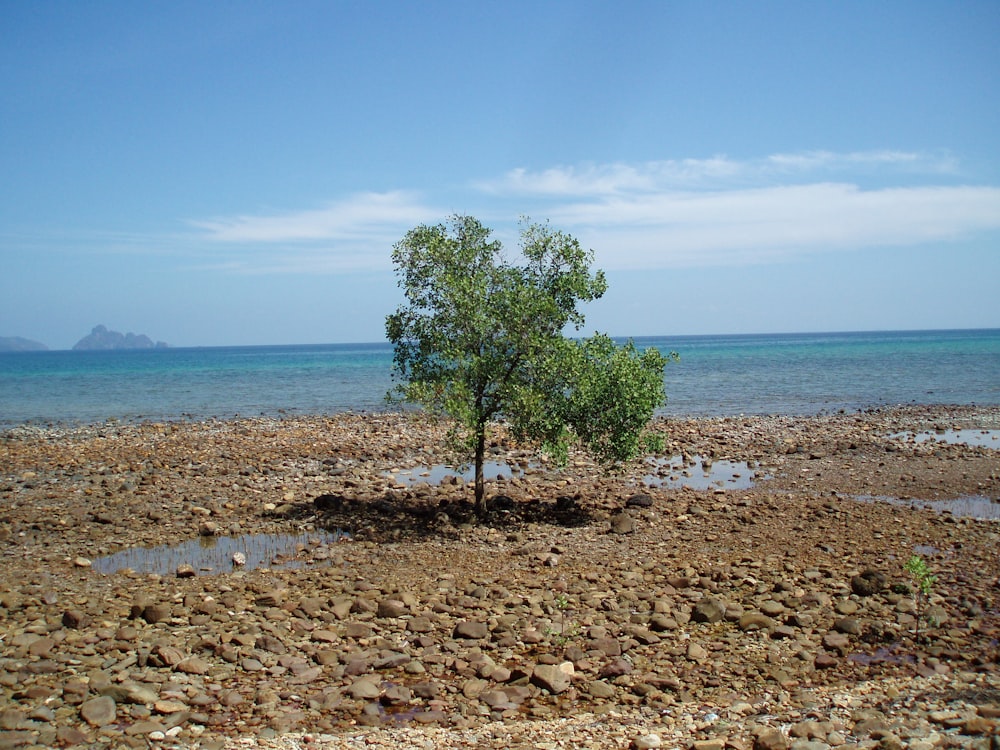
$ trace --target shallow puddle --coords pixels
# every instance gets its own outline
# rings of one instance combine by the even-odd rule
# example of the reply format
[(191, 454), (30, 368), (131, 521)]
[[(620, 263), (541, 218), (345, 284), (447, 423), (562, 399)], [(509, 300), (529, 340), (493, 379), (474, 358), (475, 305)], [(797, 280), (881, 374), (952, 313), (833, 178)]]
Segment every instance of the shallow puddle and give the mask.
[(716, 488), (737, 489), (747, 489), (754, 486), (755, 474), (746, 462), (723, 460), (707, 462), (700, 456), (694, 456), (691, 462), (685, 462), (681, 455), (648, 460), (647, 463), (653, 470), (643, 477), (643, 483), (650, 487), (669, 488), (686, 488), (701, 490)]
[[(472, 482), (475, 477), (474, 468), (470, 467), (464, 471), (459, 471), (451, 467), (443, 465), (417, 466), (410, 469), (387, 472), (386, 476), (394, 480), (399, 484), (409, 486), (424, 483), (434, 486), (442, 484), (448, 477), (456, 477), (465, 482)], [(484, 477), (487, 481), (496, 479), (501, 476), (507, 479), (523, 476), (523, 470), (505, 463), (488, 461), (483, 464)]]
[(957, 517), (965, 517), (983, 520), (1000, 520), (1000, 503), (994, 501), (987, 497), (975, 496), (966, 496), (951, 500), (929, 501), (909, 499), (904, 500), (897, 498), (882, 496), (862, 495), (853, 497), (856, 501), (867, 502), (882, 502), (906, 507), (931, 509), (943, 513), (947, 512)]
[(859, 653), (851, 654), (847, 657), (851, 661), (866, 666), (883, 663), (892, 664), (911, 664), (916, 662), (916, 658), (914, 654), (906, 653), (898, 653), (895, 648), (880, 647), (872, 654)]
[[(746, 489), (753, 486), (755, 475), (746, 462), (722, 460), (706, 463), (701, 456), (693, 456), (693, 463), (685, 463), (681, 456), (654, 458), (646, 462), (647, 472), (641, 479), (647, 487), (688, 488), (699, 490), (721, 487), (732, 489)], [(474, 480), (474, 469), (470, 468), (463, 472), (444, 465), (430, 466), (418, 466), (410, 469), (387, 472), (386, 476), (401, 485), (411, 486), (423, 483), (430, 485), (440, 485), (452, 476), (466, 482)], [(524, 468), (501, 462), (485, 462), (484, 467), (484, 476), (487, 481), (503, 477), (507, 479), (524, 476)]]
[[(345, 534), (338, 532), (317, 531), (303, 534), (252, 534), (237, 536), (217, 536), (201, 537), (180, 544), (129, 548), (94, 560), (92, 568), (101, 574), (109, 574), (128, 569), (145, 574), (174, 575), (180, 565), (191, 565), (197, 575), (208, 575), (260, 568), (295, 568), (330, 557), (324, 546), (345, 539)], [(242, 565), (234, 565), (234, 555), (241, 555), (245, 561)]]
[(963, 444), (975, 447), (984, 447), (1000, 450), (1000, 430), (978, 429), (950, 429), (940, 431), (906, 432), (893, 433), (888, 437), (896, 439), (911, 439), (918, 443), (930, 441), (951, 444)]

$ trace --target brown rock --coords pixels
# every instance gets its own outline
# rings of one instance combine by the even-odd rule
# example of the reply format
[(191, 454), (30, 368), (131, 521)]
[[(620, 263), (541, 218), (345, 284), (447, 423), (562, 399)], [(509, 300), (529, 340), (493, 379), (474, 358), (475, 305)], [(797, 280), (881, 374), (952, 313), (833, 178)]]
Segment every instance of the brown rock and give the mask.
[(786, 738), (779, 730), (771, 728), (765, 728), (754, 736), (753, 750), (786, 750), (788, 743)]
[(536, 666), (532, 674), (531, 683), (545, 690), (554, 695), (564, 692), (570, 687), (574, 670), (571, 662), (565, 662), (559, 665), (548, 665), (544, 664)]
[(401, 601), (394, 599), (384, 599), (379, 602), (376, 614), (378, 618), (397, 618), (405, 615), (408, 611), (407, 606)]
[(466, 639), (483, 639), (489, 636), (489, 628), (488, 623), (484, 622), (470, 621), (462, 621), (457, 624), (454, 630), (454, 637)]
[(90, 725), (96, 727), (101, 727), (110, 724), (115, 721), (117, 713), (117, 707), (113, 699), (107, 696), (101, 696), (85, 701), (80, 707), (80, 716)]

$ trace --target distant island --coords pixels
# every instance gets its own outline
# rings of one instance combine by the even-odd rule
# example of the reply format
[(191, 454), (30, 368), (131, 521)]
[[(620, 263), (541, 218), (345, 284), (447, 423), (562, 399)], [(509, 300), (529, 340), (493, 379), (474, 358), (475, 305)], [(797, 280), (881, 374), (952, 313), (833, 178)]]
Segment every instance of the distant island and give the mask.
[(13, 337), (0, 337), (0, 352), (39, 351), (45, 351), (49, 349), (45, 344), (25, 338), (15, 336)]
[(98, 325), (92, 329), (91, 333), (84, 337), (73, 346), (74, 351), (91, 350), (149, 349), (154, 348), (168, 348), (167, 344), (163, 342), (154, 342), (147, 336), (143, 334), (135, 334), (130, 332), (125, 334), (107, 329), (104, 325)]

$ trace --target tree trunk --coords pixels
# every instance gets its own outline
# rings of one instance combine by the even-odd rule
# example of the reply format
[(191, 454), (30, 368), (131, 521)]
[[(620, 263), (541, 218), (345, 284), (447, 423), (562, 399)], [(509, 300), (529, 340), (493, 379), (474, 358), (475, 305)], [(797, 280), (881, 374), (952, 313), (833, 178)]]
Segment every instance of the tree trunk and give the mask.
[(481, 519), (485, 518), (487, 514), (487, 510), (485, 494), (484, 471), (485, 445), (485, 424), (477, 428), (475, 455), (475, 511), (477, 516)]

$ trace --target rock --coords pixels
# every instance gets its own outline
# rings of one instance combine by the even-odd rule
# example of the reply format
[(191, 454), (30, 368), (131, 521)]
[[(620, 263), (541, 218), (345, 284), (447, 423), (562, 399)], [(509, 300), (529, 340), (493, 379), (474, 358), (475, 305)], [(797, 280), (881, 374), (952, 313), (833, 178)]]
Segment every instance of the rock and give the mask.
[(175, 572), (176, 578), (191, 578), (196, 576), (196, 572), (194, 568), (191, 564), (183, 563), (185, 564), (178, 565)]
[(206, 674), (210, 670), (211, 666), (208, 662), (198, 657), (192, 656), (182, 660), (175, 665), (174, 669), (180, 673), (200, 675)]
[(381, 693), (379, 686), (375, 678), (367, 677), (360, 677), (351, 684), (347, 691), (355, 700), (370, 700), (378, 698)]
[(141, 618), (150, 624), (154, 624), (168, 620), (172, 616), (171, 606), (167, 604), (156, 603), (146, 605), (141, 612)]
[(624, 675), (631, 674), (634, 669), (632, 663), (627, 660), (622, 658), (618, 658), (610, 662), (602, 667), (599, 673), (600, 678), (608, 678), (612, 679)]
[(742, 615), (738, 622), (740, 629), (744, 631), (765, 630), (769, 630), (774, 627), (775, 623), (770, 617), (758, 612), (750, 612)]
[(110, 697), (117, 703), (123, 703), (143, 705), (151, 705), (158, 699), (157, 692), (146, 686), (128, 682), (126, 683), (108, 685), (100, 690), (101, 695), (105, 695)]
[(832, 655), (827, 653), (820, 653), (815, 657), (814, 664), (815, 668), (821, 670), (830, 669), (836, 667), (840, 662), (840, 660)]
[(690, 661), (701, 662), (708, 658), (708, 651), (698, 643), (692, 641), (688, 645), (686, 652), (686, 656)]
[(62, 623), (65, 628), (72, 629), (79, 629), (88, 627), (91, 622), (91, 618), (82, 611), (73, 609), (65, 611), (62, 616)]
[(887, 578), (883, 573), (872, 569), (868, 569), (856, 576), (852, 577), (851, 582), (851, 588), (853, 592), (859, 596), (865, 597), (872, 596), (879, 593), (886, 588)]
[(90, 725), (96, 727), (101, 727), (110, 724), (115, 721), (117, 714), (117, 706), (114, 700), (108, 696), (101, 696), (85, 701), (79, 708), (80, 716)]
[(380, 618), (397, 618), (403, 616), (408, 612), (408, 608), (403, 602), (395, 599), (384, 599), (379, 602), (378, 607), (375, 615)]
[(586, 690), (592, 696), (596, 698), (607, 699), (613, 698), (617, 693), (615, 686), (601, 679), (597, 679), (587, 683)]
[(833, 623), (834, 630), (840, 633), (851, 635), (860, 635), (862, 632), (862, 628), (860, 622), (854, 618), (846, 617), (838, 620)]
[(571, 662), (565, 662), (559, 665), (552, 665), (542, 664), (535, 667), (531, 677), (531, 683), (545, 690), (554, 695), (562, 693), (570, 687), (574, 670)]
[(691, 614), (691, 620), (700, 623), (713, 623), (720, 622), (725, 615), (726, 609), (724, 604), (717, 599), (711, 598), (699, 600), (693, 608)]
[(609, 519), (610, 523), (609, 533), (619, 535), (631, 534), (635, 532), (635, 522), (630, 514), (622, 512), (614, 515)]
[(652, 496), (644, 493), (640, 493), (630, 496), (625, 503), (626, 507), (634, 507), (645, 508), (652, 507), (654, 503)]
[(654, 733), (650, 733), (633, 738), (630, 744), (630, 750), (654, 750), (663, 746), (662, 740), (660, 736)]
[(850, 640), (845, 634), (836, 632), (829, 632), (823, 638), (822, 643), (825, 648), (832, 651), (836, 651), (843, 655), (850, 647)]
[(779, 730), (767, 727), (762, 729), (759, 733), (755, 733), (753, 746), (753, 750), (786, 750), (789, 746), (786, 738)]
[(0, 711), (0, 729), (5, 730), (16, 730), (20, 727), (21, 723), (25, 721), (26, 717), (21, 711), (14, 708), (10, 708)]
[(457, 624), (454, 630), (454, 637), (466, 639), (483, 639), (489, 636), (489, 628), (488, 623), (472, 621), (462, 621)]

